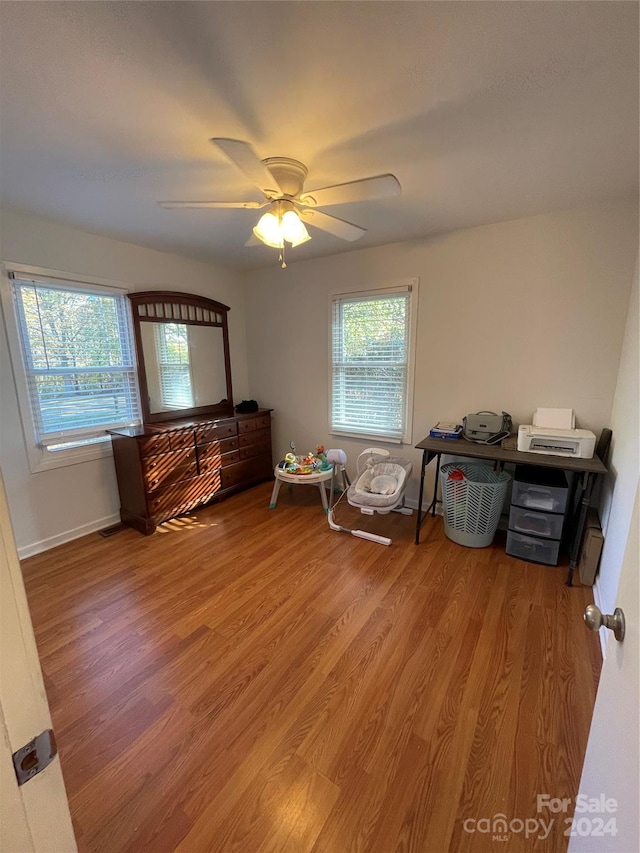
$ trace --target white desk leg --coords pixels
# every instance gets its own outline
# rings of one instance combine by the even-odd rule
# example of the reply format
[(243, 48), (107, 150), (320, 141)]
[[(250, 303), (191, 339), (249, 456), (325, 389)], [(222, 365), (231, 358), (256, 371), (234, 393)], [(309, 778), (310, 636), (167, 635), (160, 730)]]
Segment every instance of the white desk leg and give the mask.
[(328, 506), (325, 486), (325, 482), (321, 480), (318, 484), (320, 491), (323, 508), (325, 514), (328, 513)]
[(281, 481), (276, 477), (269, 506), (270, 509), (274, 509), (276, 507), (277, 499), (281, 483)]

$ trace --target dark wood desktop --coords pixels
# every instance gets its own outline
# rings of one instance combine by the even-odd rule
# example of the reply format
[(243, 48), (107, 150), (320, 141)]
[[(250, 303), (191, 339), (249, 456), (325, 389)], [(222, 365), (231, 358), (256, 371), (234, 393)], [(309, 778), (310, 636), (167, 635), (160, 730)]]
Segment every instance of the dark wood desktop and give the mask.
[[(415, 542), (419, 545), (421, 525), (430, 511), (433, 516), (436, 508), (441, 455), (465, 457), (495, 462), (496, 469), (500, 470), (505, 463), (521, 464), (560, 469), (573, 472), (576, 476), (573, 492), (575, 512), (570, 520), (571, 526), (569, 571), (566, 583), (571, 586), (573, 571), (577, 565), (587, 512), (590, 502), (595, 477), (606, 473), (607, 467), (599, 456), (595, 455), (590, 459), (580, 459), (503, 449), (502, 447), (471, 442), (464, 439), (446, 439), (426, 437), (414, 447), (422, 451), (422, 457)], [(427, 466), (433, 459), (437, 459), (432, 501), (423, 513), (422, 509), (425, 471)], [(575, 504), (575, 495), (579, 495), (579, 502)]]

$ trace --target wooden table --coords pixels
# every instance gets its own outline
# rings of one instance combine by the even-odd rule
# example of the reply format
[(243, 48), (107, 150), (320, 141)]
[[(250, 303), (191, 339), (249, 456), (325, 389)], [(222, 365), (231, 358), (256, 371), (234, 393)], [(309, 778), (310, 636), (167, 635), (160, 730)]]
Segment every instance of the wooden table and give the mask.
[[(422, 452), (422, 457), (415, 542), (419, 545), (421, 525), (429, 512), (434, 516), (438, 497), (438, 484), (441, 455), (472, 458), (494, 462), (496, 470), (500, 470), (505, 463), (524, 464), (559, 469), (572, 472), (576, 475), (572, 495), (570, 514), (575, 505), (574, 517), (570, 518), (571, 530), (569, 571), (566, 584), (571, 585), (573, 571), (577, 566), (586, 517), (596, 476), (606, 473), (607, 467), (596, 454), (590, 459), (582, 459), (502, 449), (502, 447), (471, 442), (461, 438), (456, 440), (427, 437), (414, 446)], [(437, 459), (432, 501), (426, 510), (422, 511), (425, 471), (427, 466), (433, 459)], [(575, 504), (575, 494), (580, 494), (579, 504)]]

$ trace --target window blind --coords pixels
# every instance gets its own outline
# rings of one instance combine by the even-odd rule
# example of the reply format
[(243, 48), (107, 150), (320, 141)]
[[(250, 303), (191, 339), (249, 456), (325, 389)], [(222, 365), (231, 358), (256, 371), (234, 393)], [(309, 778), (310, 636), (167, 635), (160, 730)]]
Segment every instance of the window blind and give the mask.
[(170, 410), (176, 410), (194, 407), (193, 385), (191, 373), (188, 328), (187, 324), (169, 323), (154, 325), (157, 360), (159, 374), (160, 396), (163, 407)]
[(123, 292), (112, 293), (68, 282), (54, 282), (20, 279), (14, 274), (12, 285), (18, 328), (33, 419), (39, 443), (44, 447), (60, 446), (104, 436), (107, 429), (140, 422), (135, 367), (126, 300)]
[(410, 336), (410, 288), (403, 288), (390, 292), (337, 296), (332, 301), (332, 407), (331, 426), (334, 431), (379, 436), (401, 441), (406, 430), (408, 363)]

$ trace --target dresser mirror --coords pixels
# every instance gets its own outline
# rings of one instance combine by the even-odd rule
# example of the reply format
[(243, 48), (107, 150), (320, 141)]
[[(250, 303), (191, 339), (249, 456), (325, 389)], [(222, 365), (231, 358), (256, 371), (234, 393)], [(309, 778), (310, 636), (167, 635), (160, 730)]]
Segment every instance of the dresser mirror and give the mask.
[(132, 308), (143, 419), (145, 423), (161, 422), (199, 415), (230, 415), (233, 411), (227, 320), (228, 306), (200, 296), (164, 291), (128, 293)]

